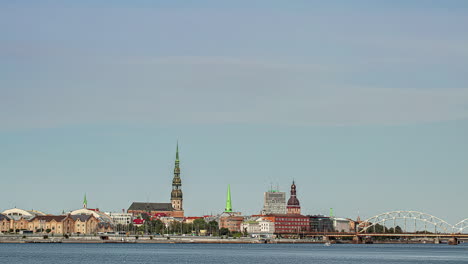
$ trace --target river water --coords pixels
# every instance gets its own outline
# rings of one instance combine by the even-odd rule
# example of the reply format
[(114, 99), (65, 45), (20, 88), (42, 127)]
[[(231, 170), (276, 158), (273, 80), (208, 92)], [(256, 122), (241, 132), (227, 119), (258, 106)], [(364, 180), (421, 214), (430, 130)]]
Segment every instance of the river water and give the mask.
[(377, 244), (369, 245), (359, 245), (337, 244), (327, 247), (321, 244), (0, 244), (0, 263), (45, 263), (49, 264), (62, 263), (174, 263), (234, 263), (238, 264), (247, 263), (349, 263), (422, 263), (426, 264), (437, 263), (468, 263), (468, 245), (450, 246), (441, 244), (437, 245), (429, 244), (408, 245), (404, 244), (388, 245)]

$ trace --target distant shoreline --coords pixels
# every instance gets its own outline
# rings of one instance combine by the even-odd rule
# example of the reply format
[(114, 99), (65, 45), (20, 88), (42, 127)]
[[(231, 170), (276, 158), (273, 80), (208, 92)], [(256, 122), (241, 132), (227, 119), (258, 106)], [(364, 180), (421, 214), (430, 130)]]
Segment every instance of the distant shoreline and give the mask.
[[(44, 238), (41, 236), (29, 236), (25, 237), (21, 236), (9, 236), (1, 237), (0, 235), (0, 243), (14, 243), (18, 244), (31, 243), (49, 243), (80, 244), (325, 244), (326, 241), (305, 239), (268, 239), (246, 238), (241, 238), (235, 239), (231, 238), (225, 239), (220, 238), (204, 237), (168, 237), (138, 237), (134, 236), (124, 237), (107, 237), (105, 240), (98, 236), (82, 237), (72, 237), (68, 238), (60, 237), (52, 237)], [(430, 241), (374, 241), (373, 244), (435, 244)], [(343, 241), (337, 240), (339, 241), (329, 241), (333, 244), (352, 244), (352, 242), (347, 240)]]

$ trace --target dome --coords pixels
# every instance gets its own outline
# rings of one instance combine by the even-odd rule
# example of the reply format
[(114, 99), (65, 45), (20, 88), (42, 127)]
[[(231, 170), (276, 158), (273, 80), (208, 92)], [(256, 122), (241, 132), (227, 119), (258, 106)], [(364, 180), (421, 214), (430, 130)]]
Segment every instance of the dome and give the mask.
[(106, 214), (100, 211), (87, 209), (88, 208), (83, 208), (75, 210), (69, 213), (72, 215), (92, 215), (99, 220), (102, 221), (110, 223), (113, 223), (112, 218)]
[(296, 186), (294, 180), (291, 186), (291, 196), (287, 203), (288, 207), (299, 207), (300, 205), (299, 201), (296, 196)]
[(296, 197), (297, 196), (291, 196), (288, 201), (287, 205), (290, 206), (300, 206), (300, 202), (299, 201)]
[(26, 219), (30, 219), (37, 215), (46, 215), (43, 213), (38, 211), (32, 210), (25, 210), (17, 208), (11, 208), (13, 209), (9, 209), (2, 212), (2, 214), (14, 219), (17, 219), (15, 220), (22, 218)]

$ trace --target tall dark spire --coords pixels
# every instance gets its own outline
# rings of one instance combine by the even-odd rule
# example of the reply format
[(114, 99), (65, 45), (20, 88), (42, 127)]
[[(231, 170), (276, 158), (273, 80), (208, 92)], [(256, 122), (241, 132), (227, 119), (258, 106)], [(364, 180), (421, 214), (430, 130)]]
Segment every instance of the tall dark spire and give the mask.
[(178, 146), (178, 142), (177, 140), (176, 151), (176, 160), (175, 160), (177, 164), (179, 161), (179, 153)]
[(182, 196), (183, 198), (181, 187), (182, 183), (181, 182), (180, 173), (180, 169), (179, 164), (180, 166), (179, 155), (178, 143), (177, 141), (176, 150), (176, 155), (174, 171), (174, 175), (172, 183), (171, 200), (172, 207), (176, 210), (182, 210)]

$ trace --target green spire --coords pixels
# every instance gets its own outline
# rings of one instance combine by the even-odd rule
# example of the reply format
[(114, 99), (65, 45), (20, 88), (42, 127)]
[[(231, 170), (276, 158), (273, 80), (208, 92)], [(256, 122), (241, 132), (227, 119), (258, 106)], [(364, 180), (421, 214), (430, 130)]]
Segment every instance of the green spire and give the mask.
[(228, 184), (227, 195), (226, 201), (226, 205), (225, 212), (232, 212), (231, 195), (230, 188), (230, 184)]
[(330, 208), (330, 218), (333, 218), (334, 216), (333, 212), (333, 208)]
[(83, 204), (83, 208), (87, 208), (87, 202), (86, 193), (84, 196)]

